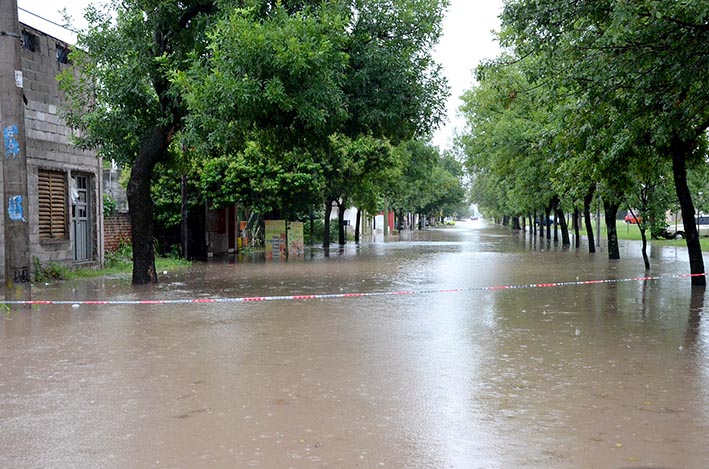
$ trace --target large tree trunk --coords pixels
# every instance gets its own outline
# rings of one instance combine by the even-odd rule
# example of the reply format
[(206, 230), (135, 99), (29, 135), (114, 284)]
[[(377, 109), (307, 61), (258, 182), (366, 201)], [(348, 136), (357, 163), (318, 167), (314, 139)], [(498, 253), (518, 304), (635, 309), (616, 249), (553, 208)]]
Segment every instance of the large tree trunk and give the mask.
[(325, 208), (324, 224), (323, 243), (323, 247), (328, 249), (330, 244), (330, 218), (332, 210), (332, 201), (327, 201)]
[(549, 240), (551, 239), (551, 230), (550, 217), (552, 209), (552, 206), (551, 201), (547, 207), (546, 207), (544, 212), (545, 216), (544, 221), (544, 225), (546, 225), (546, 239)]
[(518, 216), (515, 216), (511, 218), (512, 224), (512, 229), (517, 231), (521, 230), (521, 228), (519, 218)]
[(579, 212), (578, 207), (575, 206), (573, 216), (573, 226), (575, 238), (575, 248), (578, 249), (580, 248), (580, 216)]
[(555, 195), (552, 200), (553, 207), (555, 216), (555, 241), (557, 240), (556, 229), (557, 223), (561, 231), (562, 241), (562, 246), (571, 246), (570, 238), (568, 230), (568, 225), (560, 203), (559, 197)]
[(592, 203), (595, 190), (595, 184), (591, 184), (584, 198), (584, 205), (583, 209), (584, 221), (586, 229), (588, 241), (589, 249), (589, 253), (596, 253), (596, 245), (593, 228), (591, 216), (591, 203)]
[(169, 143), (170, 130), (162, 127), (154, 127), (142, 143), (132, 168), (127, 190), (127, 195), (131, 225), (131, 235), (133, 255), (133, 263), (132, 284), (137, 285), (154, 283), (158, 282), (155, 264), (155, 256), (153, 240), (153, 202), (151, 196), (151, 185), (153, 173), (156, 164), (166, 156)]
[(604, 199), (604, 210), (608, 241), (608, 255), (609, 259), (614, 260), (620, 259), (619, 245), (617, 233), (616, 221), (616, 217), (620, 204), (617, 202), (611, 202)]
[(670, 148), (672, 159), (673, 174), (677, 196), (680, 204), (689, 258), (692, 286), (706, 287), (706, 280), (703, 259), (700, 242), (695, 220), (695, 210), (689, 188), (687, 183), (686, 156), (691, 150), (691, 146), (675, 137)]
[(650, 270), (650, 264), (649, 257), (647, 253), (647, 244), (648, 246), (647, 240), (646, 229), (641, 226), (640, 231), (642, 243), (641, 251), (644, 263), (645, 270)]
[(356, 213), (355, 230), (354, 239), (355, 237), (355, 243), (359, 243), (360, 241), (360, 236), (361, 220), (362, 216), (361, 209), (358, 208)]
[(557, 207), (556, 212), (556, 220), (558, 220), (559, 225), (561, 233), (562, 241), (562, 246), (570, 246), (571, 244), (568, 226), (565, 215), (561, 209)]

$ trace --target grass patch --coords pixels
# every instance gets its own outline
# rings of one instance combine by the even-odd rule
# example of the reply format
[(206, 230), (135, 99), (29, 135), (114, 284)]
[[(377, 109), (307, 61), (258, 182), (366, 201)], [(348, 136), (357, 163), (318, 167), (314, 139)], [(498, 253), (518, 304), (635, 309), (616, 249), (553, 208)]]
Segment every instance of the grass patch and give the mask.
[[(624, 240), (634, 240), (641, 241), (640, 227), (636, 224), (629, 224), (620, 220), (617, 225), (617, 234), (619, 239)], [(659, 245), (670, 246), (686, 247), (686, 239), (651, 239), (649, 231), (647, 229), (646, 234), (648, 242)], [(700, 243), (702, 251), (706, 252), (709, 248), (709, 229), (703, 228), (699, 230), (700, 238)], [(603, 221), (600, 226), (602, 239), (607, 237), (606, 225)], [(582, 236), (586, 236), (586, 230), (584, 228), (579, 231)], [(595, 234), (596, 225), (594, 222), (593, 227)]]
[[(67, 269), (66, 276), (57, 279), (66, 280), (84, 278), (94, 278), (104, 276), (114, 276), (126, 274), (127, 275), (132, 273), (132, 261), (130, 260), (127, 262), (122, 262), (118, 264), (113, 264), (100, 269), (94, 268), (83, 268)], [(160, 257), (155, 258), (156, 271), (160, 272), (188, 266), (193, 263), (183, 259), (179, 259)]]
[[(128, 243), (122, 243), (115, 252), (106, 252), (104, 268), (85, 267), (78, 267), (74, 268), (58, 262), (52, 262), (42, 265), (37, 257), (33, 259), (35, 282), (45, 282), (59, 280), (67, 280), (85, 278), (94, 278), (104, 276), (114, 276), (132, 273), (132, 249)], [(160, 272), (170, 270), (191, 265), (191, 262), (174, 256), (155, 258), (156, 271)]]
[[(68, 280), (86, 278), (93, 278), (105, 276), (129, 275), (132, 271), (132, 260), (127, 262), (113, 263), (112, 265), (102, 268), (80, 267), (72, 268), (56, 262), (51, 262), (38, 268), (35, 263), (35, 282), (44, 282), (62, 280)], [(191, 265), (191, 262), (183, 259), (157, 257), (155, 261), (156, 269), (159, 272), (173, 270)]]

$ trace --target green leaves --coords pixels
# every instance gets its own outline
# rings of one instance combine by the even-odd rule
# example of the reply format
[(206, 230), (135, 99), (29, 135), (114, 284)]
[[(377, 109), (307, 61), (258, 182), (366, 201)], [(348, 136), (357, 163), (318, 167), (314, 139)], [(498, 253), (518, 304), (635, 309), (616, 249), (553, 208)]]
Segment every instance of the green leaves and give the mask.
[[(571, 2), (560, 0), (518, 0), (505, 3), (500, 41), (511, 53), (477, 70), (480, 86), (466, 93), (463, 109), (470, 129), (460, 140), (468, 156), (468, 167), (479, 175), (477, 184), (501, 199), (494, 205), (514, 214), (535, 208), (533, 199), (546, 197), (545, 186), (579, 201), (590, 182), (597, 182), (604, 197), (639, 193), (638, 181), (643, 181), (646, 187), (661, 176), (667, 178), (661, 164), (645, 165), (645, 160), (667, 159), (670, 142), (690, 142), (691, 149), (701, 145), (709, 122), (709, 54), (707, 50), (709, 5), (699, 0), (675, 2), (650, 1), (620, 2), (608, 0), (589, 2)], [(499, 193), (492, 184), (482, 184), (479, 178), (492, 178), (508, 190)]]
[[(274, 3), (267, 9), (241, 9), (232, 11), (218, 22), (209, 34), (208, 53), (198, 58), (188, 71), (175, 73), (173, 80), (181, 89), (188, 105), (187, 138), (190, 147), (203, 154), (247, 160), (249, 166), (241, 172), (249, 172), (259, 184), (248, 193), (260, 204), (268, 198), (263, 188), (272, 183), (272, 190), (285, 196), (295, 194), (299, 201), (317, 202), (313, 192), (322, 189), (319, 199), (331, 200), (357, 198), (363, 203), (373, 205), (372, 193), (384, 186), (380, 181), (398, 164), (392, 156), (389, 141), (399, 141), (427, 133), (441, 118), (446, 87), (430, 57), (430, 48), (439, 36), (443, 2), (421, 2), (413, 0), (374, 0), (365, 2), (333, 2), (295, 5), (291, 2)], [(241, 197), (246, 192), (235, 183), (226, 190)], [(297, 201), (266, 202), (264, 206), (288, 205)], [(250, 158), (254, 145), (259, 148), (260, 158)], [(280, 184), (291, 189), (280, 192)], [(301, 192), (308, 185), (308, 195)]]
[(176, 75), (175, 80), (184, 90), (189, 109), (188, 128), (194, 135), (194, 143), (205, 147), (208, 152), (214, 145), (233, 153), (240, 151), (245, 143), (262, 129), (269, 133), (277, 133), (277, 140), (285, 149), (304, 139), (322, 140), (338, 126), (345, 116), (345, 101), (341, 86), (347, 56), (337, 47), (341, 40), (343, 18), (337, 12), (309, 9), (291, 16), (284, 6), (275, 6), (268, 18), (258, 19), (251, 10), (236, 10), (217, 23), (210, 35), (210, 54), (191, 68), (188, 72)]

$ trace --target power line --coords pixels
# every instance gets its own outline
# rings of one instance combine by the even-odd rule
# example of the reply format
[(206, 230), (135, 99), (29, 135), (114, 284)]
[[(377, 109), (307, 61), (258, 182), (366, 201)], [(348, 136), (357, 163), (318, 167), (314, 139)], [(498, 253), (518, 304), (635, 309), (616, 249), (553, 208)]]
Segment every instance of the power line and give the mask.
[(75, 30), (65, 25), (60, 24), (39, 15), (23, 8), (18, 6), (18, 10), (24, 11), (23, 12), (36, 17), (51, 24), (64, 29), (68, 31), (72, 32), (76, 34), (80, 34), (80, 31)]

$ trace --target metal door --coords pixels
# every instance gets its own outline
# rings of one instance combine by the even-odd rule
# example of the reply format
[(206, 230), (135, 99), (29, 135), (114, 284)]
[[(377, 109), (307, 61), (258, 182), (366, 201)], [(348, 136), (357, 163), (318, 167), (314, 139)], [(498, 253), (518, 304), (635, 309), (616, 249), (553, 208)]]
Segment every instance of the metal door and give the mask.
[(74, 188), (75, 192), (72, 195), (72, 215), (73, 237), (73, 249), (75, 261), (85, 261), (90, 260), (90, 244), (89, 203), (88, 180), (88, 176), (74, 176)]

